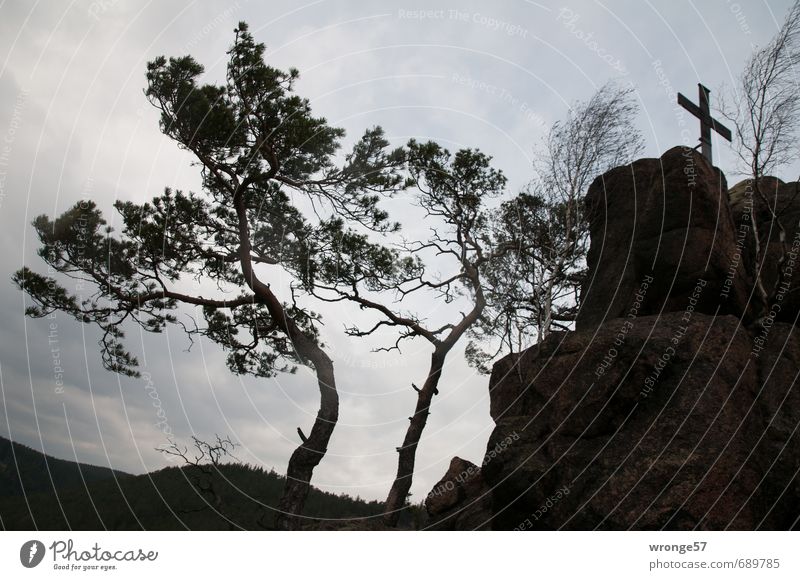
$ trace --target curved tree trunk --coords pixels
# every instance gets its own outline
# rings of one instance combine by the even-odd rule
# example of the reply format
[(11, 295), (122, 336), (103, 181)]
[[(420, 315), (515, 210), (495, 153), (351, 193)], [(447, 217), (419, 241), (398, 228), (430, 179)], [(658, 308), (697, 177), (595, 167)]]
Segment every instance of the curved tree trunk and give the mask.
[(447, 355), (463, 335), (480, 317), (486, 305), (486, 300), (481, 286), (477, 267), (472, 264), (464, 264), (465, 274), (472, 283), (475, 293), (475, 301), (472, 309), (450, 332), (445, 340), (435, 343), (434, 351), (431, 356), (431, 363), (428, 375), (422, 388), (418, 390), (418, 398), (414, 414), (411, 418), (402, 447), (398, 448), (398, 468), (396, 476), (387, 498), (384, 510), (384, 522), (387, 526), (396, 527), (412, 484), (417, 447), (427, 422), (433, 397), (437, 394), (443, 366)]
[(259, 301), (266, 306), (270, 315), (291, 341), (300, 360), (312, 364), (317, 376), (320, 392), (320, 407), (310, 434), (292, 454), (287, 467), (286, 484), (279, 504), (275, 522), (278, 529), (288, 530), (300, 528), (300, 517), (309, 489), (313, 471), (325, 455), (329, 441), (338, 419), (339, 398), (336, 388), (332, 361), (313, 338), (309, 337), (286, 312), (282, 304), (267, 285), (255, 275), (251, 256), (252, 248), (243, 191), (239, 189), (232, 200), (237, 214), (240, 241), (239, 258), (243, 275), (248, 286), (252, 289)]
[(410, 419), (410, 423), (402, 447), (398, 448), (398, 468), (396, 476), (387, 498), (384, 513), (384, 522), (387, 526), (396, 527), (401, 511), (404, 507), (411, 486), (414, 471), (416, 450), (427, 422), (430, 406), (434, 395), (438, 394), (437, 388), (441, 375), (446, 353), (437, 346), (432, 355), (429, 373), (422, 388), (418, 392), (418, 398), (414, 415)]
[(301, 522), (300, 515), (307, 497), (314, 468), (318, 465), (326, 453), (328, 444), (338, 419), (339, 398), (335, 383), (333, 364), (324, 352), (318, 347), (313, 363), (317, 374), (321, 398), (320, 408), (309, 436), (292, 454), (287, 467), (286, 482), (283, 494), (279, 502), (275, 523), (277, 529), (285, 530), (298, 529)]

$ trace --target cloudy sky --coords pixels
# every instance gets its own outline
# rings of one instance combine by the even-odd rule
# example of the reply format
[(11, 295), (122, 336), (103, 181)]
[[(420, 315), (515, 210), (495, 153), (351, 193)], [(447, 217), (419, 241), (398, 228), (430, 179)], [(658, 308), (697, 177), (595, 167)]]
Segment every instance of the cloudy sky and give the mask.
[[(646, 156), (657, 156), (676, 144), (696, 145), (697, 124), (681, 125), (674, 107), (678, 90), (695, 100), (699, 80), (715, 91), (733, 81), (753, 47), (768, 42), (788, 9), (789, 1), (546, 1), (480, 2), (390, 1), (234, 2), (20, 1), (0, 1), (0, 257), (0, 395), (0, 434), (53, 455), (140, 473), (168, 465), (155, 448), (165, 442), (167, 429), (180, 441), (223, 433), (241, 444), (239, 459), (284, 471), (301, 425), (307, 433), (318, 406), (318, 389), (308, 371), (268, 380), (236, 377), (227, 372), (223, 355), (213, 343), (190, 344), (177, 327), (161, 335), (144, 335), (132, 327), (126, 341), (142, 362), (143, 379), (128, 379), (102, 370), (97, 346), (98, 332), (59, 315), (53, 320), (30, 320), (23, 316), (27, 298), (10, 283), (10, 274), (24, 264), (44, 274), (30, 221), (38, 214), (55, 215), (88, 195), (107, 210), (116, 199), (143, 201), (169, 187), (198, 190), (199, 176), (189, 157), (158, 131), (157, 115), (143, 97), (145, 63), (157, 56), (191, 54), (205, 66), (210, 79), (221, 79), (236, 22), (246, 20), (257, 40), (266, 43), (269, 65), (301, 70), (298, 92), (311, 99), (314, 110), (354, 136), (379, 123), (397, 145), (412, 137), (437, 140), (451, 149), (479, 146), (509, 177), (509, 195), (530, 180), (532, 154), (548, 125), (611, 78), (634, 85), (641, 109), (638, 123), (647, 141)], [(315, 472), (315, 486), (382, 500), (396, 469), (396, 454), (416, 399), (409, 383), (423, 381), (430, 347), (424, 342), (408, 343), (401, 356), (370, 353), (375, 342), (347, 338), (341, 329), (356, 313), (346, 305), (326, 309), (311, 303), (326, 316), (325, 337), (335, 363), (341, 398), (340, 421), (325, 459)], [(454, 454), (480, 464), (490, 430), (487, 378), (476, 374), (463, 362), (463, 343), (451, 356), (419, 451), (412, 499), (419, 500), (442, 475)], [(715, 161), (735, 183), (733, 159), (727, 146), (716, 141)], [(402, 198), (391, 205), (401, 220), (412, 221)], [(451, 318), (459, 313), (431, 301), (436, 317)], [(56, 373), (63, 369), (63, 388), (59, 389)]]

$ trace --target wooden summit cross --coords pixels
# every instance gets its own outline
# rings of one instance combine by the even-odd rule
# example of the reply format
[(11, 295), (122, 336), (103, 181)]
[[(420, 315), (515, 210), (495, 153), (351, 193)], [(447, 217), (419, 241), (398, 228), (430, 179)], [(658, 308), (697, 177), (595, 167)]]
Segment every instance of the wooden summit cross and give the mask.
[(701, 130), (700, 143), (702, 155), (713, 165), (712, 158), (712, 151), (711, 130), (712, 128), (724, 138), (730, 142), (732, 138), (731, 131), (719, 122), (712, 118), (710, 113), (709, 100), (710, 90), (698, 82), (699, 94), (699, 107), (693, 103), (682, 94), (678, 92), (677, 103), (701, 120)]

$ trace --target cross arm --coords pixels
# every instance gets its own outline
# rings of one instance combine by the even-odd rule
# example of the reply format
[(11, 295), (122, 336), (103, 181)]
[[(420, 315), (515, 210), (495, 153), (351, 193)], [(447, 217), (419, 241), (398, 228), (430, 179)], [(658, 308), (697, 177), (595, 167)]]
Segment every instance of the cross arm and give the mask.
[(732, 135), (731, 130), (726, 127), (705, 112), (699, 107), (682, 94), (678, 92), (677, 99), (678, 104), (687, 110), (693, 115), (698, 118), (704, 123), (708, 125), (728, 141), (732, 141)]

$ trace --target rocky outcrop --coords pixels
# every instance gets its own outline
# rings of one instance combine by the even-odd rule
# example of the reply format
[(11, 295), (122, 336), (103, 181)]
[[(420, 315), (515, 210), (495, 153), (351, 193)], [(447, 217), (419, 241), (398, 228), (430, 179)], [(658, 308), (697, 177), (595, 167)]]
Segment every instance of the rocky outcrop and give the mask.
[[(496, 424), (479, 474), (491, 494), (491, 529), (646, 529), (707, 530), (800, 529), (800, 338), (794, 324), (798, 310), (793, 286), (780, 301), (779, 318), (754, 297), (756, 266), (742, 217), (742, 192), (735, 187), (729, 202), (724, 176), (693, 151), (676, 147), (657, 160), (646, 159), (609, 172), (594, 182), (587, 197), (592, 214), (588, 280), (576, 331), (554, 333), (523, 353), (509, 355), (495, 364), (490, 381), (490, 413)], [(795, 229), (800, 218), (800, 202), (788, 199), (792, 188), (773, 182)], [(467, 490), (447, 503), (446, 513), (466, 512), (480, 494)], [(770, 218), (757, 210), (758, 225)], [(773, 241), (767, 249), (775, 262)]]
[[(588, 255), (589, 277), (582, 290), (582, 305), (577, 321), (577, 329), (593, 328), (607, 320), (625, 316), (634, 307), (640, 315), (684, 310), (698, 279), (703, 278), (708, 284), (694, 306), (698, 311), (708, 314), (728, 314), (748, 318), (753, 312), (752, 293), (753, 277), (747, 263), (738, 259), (736, 229), (728, 200), (725, 176), (693, 149), (675, 146), (658, 159), (641, 159), (629, 165), (616, 168), (597, 178), (589, 188), (586, 198), (592, 244)], [(650, 283), (644, 300), (635, 301), (642, 283)]]

